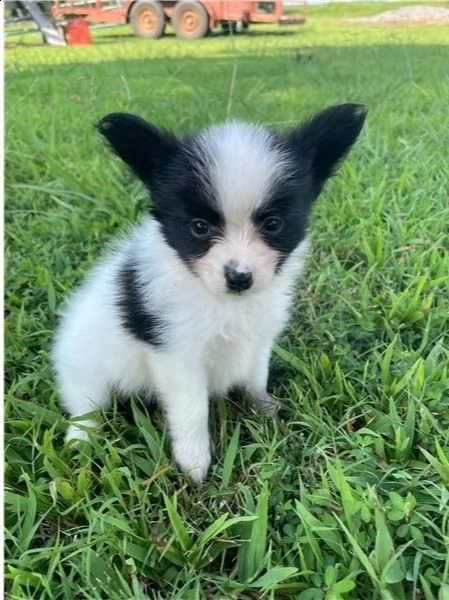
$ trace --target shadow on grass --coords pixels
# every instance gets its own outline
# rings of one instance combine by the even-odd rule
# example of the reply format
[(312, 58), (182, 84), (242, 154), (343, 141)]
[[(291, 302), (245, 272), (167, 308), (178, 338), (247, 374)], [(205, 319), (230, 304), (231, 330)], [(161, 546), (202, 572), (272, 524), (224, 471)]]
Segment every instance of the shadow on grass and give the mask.
[[(135, 45), (128, 51), (141, 54), (148, 52), (148, 56), (122, 57), (129, 48), (121, 48), (122, 55), (114, 59), (103, 60), (96, 54), (89, 63), (89, 48), (81, 48), (79, 53), (61, 51), (62, 64), (22, 66), (20, 71), (8, 70), (6, 81), (6, 98), (12, 83), (19, 86), (32, 76), (34, 88), (32, 102), (35, 107), (43, 104), (46, 108), (53, 92), (69, 105), (70, 120), (78, 116), (81, 121), (102, 115), (105, 110), (125, 109), (143, 113), (161, 114), (163, 124), (173, 126), (173, 122), (182, 126), (186, 120), (192, 127), (229, 116), (272, 122), (287, 121), (298, 116), (298, 107), (308, 112), (329, 103), (348, 101), (364, 102), (373, 107), (388, 106), (389, 112), (398, 115), (414, 108), (432, 111), (432, 98), (425, 94), (408, 94), (409, 85), (426, 89), (438, 88), (438, 72), (445, 73), (443, 45), (388, 44), (340, 46), (317, 46), (303, 45), (299, 37), (292, 41), (285, 32), (269, 34), (263, 32), (257, 39), (278, 35), (282, 42), (272, 48), (250, 44), (240, 45), (235, 55), (231, 46), (219, 47), (212, 38), (186, 44), (186, 54), (181, 43), (175, 46), (169, 39)], [(65, 109), (61, 104), (58, 108), (58, 119), (64, 120)], [(230, 91), (233, 77), (235, 87)]]
[[(287, 37), (299, 34), (296, 26), (293, 28), (286, 29), (260, 30), (253, 29), (249, 31), (230, 34), (217, 28), (209, 33), (205, 38), (190, 41), (185, 40), (181, 41), (186, 44), (197, 44), (212, 39), (229, 38), (233, 37), (240, 38), (272, 38)], [(108, 33), (107, 30), (98, 35), (93, 32), (93, 46), (100, 46), (111, 42), (124, 41), (139, 40), (143, 43), (154, 44), (159, 44), (161, 40), (146, 39), (138, 37), (131, 32), (115, 32)], [(10, 49), (16, 47), (53, 47), (38, 39), (40, 33), (35, 31), (31, 31), (9, 38), (6, 36), (4, 45), (5, 49)], [(166, 40), (179, 40), (173, 31), (167, 31), (161, 39)]]
[[(269, 38), (274, 37), (286, 37), (298, 34), (298, 30), (289, 29), (289, 30), (284, 29), (272, 30), (258, 30), (252, 29), (249, 31), (231, 34), (227, 32), (216, 29), (208, 34), (206, 37), (198, 40), (184, 40), (183, 43), (189, 44), (205, 42), (205, 40), (217, 38), (229, 38), (233, 37), (240, 38), (265, 37)], [(94, 45), (107, 41), (138, 39), (146, 41), (150, 44), (159, 43), (159, 40), (154, 40), (150, 39), (138, 38), (132, 33), (106, 33), (102, 35), (94, 37)], [(179, 40), (173, 31), (170, 31), (165, 33), (162, 39), (166, 39)]]

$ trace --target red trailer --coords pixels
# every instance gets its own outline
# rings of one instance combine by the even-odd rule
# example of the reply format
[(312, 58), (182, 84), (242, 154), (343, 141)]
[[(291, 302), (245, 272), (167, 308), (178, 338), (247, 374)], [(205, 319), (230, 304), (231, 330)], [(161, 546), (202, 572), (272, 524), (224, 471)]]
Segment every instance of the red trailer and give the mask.
[(206, 36), (208, 32), (219, 26), (224, 30), (242, 31), (247, 29), (251, 23), (301, 23), (305, 21), (306, 0), (300, 4), (297, 14), (284, 15), (283, 2), (279, 0), (270, 1), (248, 0), (243, 1), (231, 0), (111, 0), (94, 0), (82, 2), (75, 0), (55, 0), (53, 4), (53, 17), (58, 20), (76, 17), (82, 17), (92, 23), (119, 24), (130, 23), (136, 35), (144, 38), (155, 39), (163, 36), (167, 24), (171, 24), (177, 36), (184, 39), (196, 39)]

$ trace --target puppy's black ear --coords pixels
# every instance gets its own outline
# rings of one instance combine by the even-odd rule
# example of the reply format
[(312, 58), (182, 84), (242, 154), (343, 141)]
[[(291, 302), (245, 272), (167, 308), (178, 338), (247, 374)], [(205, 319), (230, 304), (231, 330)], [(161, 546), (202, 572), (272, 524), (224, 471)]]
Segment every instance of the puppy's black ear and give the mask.
[(344, 104), (330, 107), (318, 113), (308, 121), (289, 134), (287, 138), (288, 143), (297, 154), (304, 160), (310, 161), (311, 171), (319, 191), (326, 181), (337, 169), (356, 140), (363, 126), (367, 112), (364, 106), (357, 104)]
[(178, 151), (179, 143), (176, 137), (170, 133), (159, 129), (139, 117), (125, 113), (113, 113), (106, 116), (96, 124), (97, 131), (104, 136), (112, 149), (132, 170), (146, 185), (150, 187), (157, 173), (170, 159)]

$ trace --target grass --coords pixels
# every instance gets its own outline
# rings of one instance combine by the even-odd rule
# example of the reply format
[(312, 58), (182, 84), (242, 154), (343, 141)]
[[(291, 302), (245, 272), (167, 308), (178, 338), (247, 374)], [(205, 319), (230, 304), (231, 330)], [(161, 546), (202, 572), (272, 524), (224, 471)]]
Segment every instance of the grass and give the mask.
[(331, 0), (327, 4), (308, 5), (308, 14), (313, 18), (327, 18), (366, 17), (376, 15), (386, 10), (392, 10), (406, 6), (413, 6), (426, 4), (437, 7), (442, 7), (447, 8), (449, 5), (449, 0), (432, 0), (429, 2), (423, 2), (420, 0), (390, 0), (386, 3), (375, 0), (365, 0), (349, 4), (345, 2), (335, 2)]
[[(190, 44), (168, 37), (155, 43), (134, 39), (125, 29), (97, 32), (94, 47), (51, 48), (26, 45), (6, 50), (6, 345), (5, 420), (6, 586), (9, 599), (110, 599), (297, 598), (301, 600), (378, 599), (448, 600), (449, 593), (449, 225), (447, 139), (448, 27), (356, 28), (311, 18), (307, 25), (286, 30), (259, 27), (246, 36), (231, 38), (217, 36)], [(284, 411), (274, 420), (261, 419), (246, 402), (219, 400), (212, 409), (213, 467), (203, 486), (194, 486), (171, 461), (163, 419), (157, 410), (150, 413), (137, 398), (124, 412), (118, 405), (105, 417), (104, 434), (75, 456), (62, 445), (65, 425), (48, 362), (48, 352), (60, 304), (102, 252), (111, 237), (140, 216), (146, 203), (145, 193), (103, 146), (91, 123), (111, 110), (129, 110), (179, 132), (235, 116), (284, 127), (293, 124), (322, 106), (343, 101), (358, 101), (369, 105), (369, 119), (361, 140), (316, 207), (311, 229), (313, 248), (306, 277), (298, 287), (293, 315), (273, 355), (270, 389), (284, 401)]]

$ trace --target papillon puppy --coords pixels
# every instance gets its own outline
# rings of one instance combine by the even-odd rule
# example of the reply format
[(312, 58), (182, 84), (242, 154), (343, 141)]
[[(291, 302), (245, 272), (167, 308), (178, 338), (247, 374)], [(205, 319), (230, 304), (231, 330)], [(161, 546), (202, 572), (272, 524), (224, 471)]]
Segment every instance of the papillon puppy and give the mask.
[(294, 129), (283, 133), (245, 122), (232, 122), (207, 128), (181, 139), (133, 115), (118, 113), (105, 116), (96, 126), (116, 154), (125, 162), (151, 193), (150, 213), (91, 272), (66, 309), (54, 342), (52, 357), (63, 405), (74, 419), (67, 433), (67, 440), (86, 440), (97, 423), (86, 415), (95, 410), (109, 408), (111, 391), (128, 396), (139, 394), (156, 397), (167, 415), (174, 459), (198, 482), (206, 476), (211, 459), (208, 426), (209, 397), (223, 395), (236, 385), (245, 388), (264, 411), (273, 410), (274, 402), (267, 390), (269, 363), (274, 341), (286, 324), (294, 285), (303, 268), (308, 248), (307, 235), (309, 214), (327, 179), (332, 175), (358, 137), (365, 119), (365, 108), (353, 103), (328, 108)]

